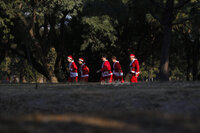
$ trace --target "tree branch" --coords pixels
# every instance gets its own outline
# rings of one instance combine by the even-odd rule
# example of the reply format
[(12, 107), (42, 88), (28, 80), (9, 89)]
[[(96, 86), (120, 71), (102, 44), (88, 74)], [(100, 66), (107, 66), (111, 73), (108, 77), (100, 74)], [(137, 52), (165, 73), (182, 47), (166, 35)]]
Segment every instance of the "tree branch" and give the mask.
[[(36, 59), (32, 56), (30, 57), (32, 62), (32, 67), (34, 67), (37, 71), (43, 75), (49, 80), (50, 79), (47, 73), (48, 72), (44, 72), (46, 71), (44, 70), (42, 65), (36, 61)], [(16, 49), (12, 49), (11, 47), (11, 51), (15, 54), (25, 59), (30, 63), (28, 58), (26, 54), (26, 52), (22, 52), (24, 53), (17, 51)]]
[(162, 25), (162, 22), (160, 18), (150, 11), (149, 11), (152, 16)]
[(200, 16), (200, 15), (195, 15), (197, 16), (194, 16), (182, 19), (179, 21), (172, 24), (173, 25), (181, 24), (189, 20), (191, 20), (199, 16)]
[(48, 33), (48, 17), (45, 13), (44, 18), (44, 26), (43, 24), (44, 29), (43, 33), (42, 38), (46, 38)]
[(186, 0), (181, 2), (175, 6), (175, 9), (179, 9), (185, 6), (185, 5), (191, 1), (192, 0)]

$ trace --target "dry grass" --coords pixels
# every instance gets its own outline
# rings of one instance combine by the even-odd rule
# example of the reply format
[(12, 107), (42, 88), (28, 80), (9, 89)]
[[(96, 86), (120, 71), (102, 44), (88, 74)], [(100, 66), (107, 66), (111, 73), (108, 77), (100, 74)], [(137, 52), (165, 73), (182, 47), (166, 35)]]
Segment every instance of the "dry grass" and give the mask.
[(170, 83), (142, 83), (134, 85), (102, 85), (94, 83), (86, 85), (47, 84), (40, 84), (38, 90), (34, 89), (34, 85), (25, 84), (23, 85), (0, 85), (0, 133), (52, 133), (56, 132), (65, 133), (67, 132), (72, 133), (130, 133), (134, 132), (141, 133), (169, 133), (196, 133), (200, 132), (200, 83), (196, 82), (172, 82)]

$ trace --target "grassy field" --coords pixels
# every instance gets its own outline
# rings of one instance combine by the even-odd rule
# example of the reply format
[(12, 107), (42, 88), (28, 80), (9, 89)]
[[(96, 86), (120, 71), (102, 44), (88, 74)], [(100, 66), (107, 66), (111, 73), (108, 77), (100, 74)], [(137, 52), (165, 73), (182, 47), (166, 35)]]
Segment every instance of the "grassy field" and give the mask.
[(169, 82), (167, 83), (141, 83), (133, 85), (128, 84), (120, 85), (101, 85), (96, 83), (92, 83), (85, 85), (75, 84), (71, 85), (65, 84), (40, 84), (38, 89), (35, 89), (33, 84), (0, 85), (0, 133), (80, 133), (170, 133), (200, 133), (200, 82)]

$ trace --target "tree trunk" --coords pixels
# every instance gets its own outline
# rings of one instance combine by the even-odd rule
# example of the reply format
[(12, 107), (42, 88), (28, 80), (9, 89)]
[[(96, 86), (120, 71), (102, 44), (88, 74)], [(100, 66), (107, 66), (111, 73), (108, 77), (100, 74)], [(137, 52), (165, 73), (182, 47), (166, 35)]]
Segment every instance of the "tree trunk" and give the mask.
[(61, 63), (62, 67), (62, 71), (64, 76), (64, 82), (67, 81), (68, 77), (67, 73), (68, 73), (66, 68), (66, 64), (64, 60), (66, 59), (63, 57), (62, 58)]
[(2, 63), (5, 57), (5, 53), (3, 52), (1, 52), (0, 55), (0, 65)]
[(43, 67), (47, 73), (49, 82), (54, 83), (58, 83), (58, 80), (56, 76), (55, 77), (54, 69), (51, 65), (50, 67), (50, 63), (49, 65), (46, 59), (44, 60), (43, 61)]
[(62, 52), (58, 52), (57, 50), (57, 55), (55, 63), (54, 70), (55, 75), (60, 83), (61, 82), (63, 81), (63, 78), (61, 76), (61, 72), (62, 66), (61, 61), (62, 63)]
[(200, 65), (200, 56), (199, 58), (200, 54), (200, 47), (198, 41), (199, 43), (198, 38), (198, 36), (195, 42), (194, 41), (193, 52), (193, 81), (199, 80), (200, 74), (200, 67), (199, 69)]
[(186, 78), (187, 76), (187, 81), (190, 81), (190, 77), (191, 67), (192, 66), (191, 63), (191, 55), (190, 57), (191, 53), (191, 48), (189, 44), (186, 48), (187, 48), (186, 52), (187, 50), (187, 73)]
[(169, 49), (171, 42), (171, 31), (172, 33), (171, 29), (172, 30), (171, 26), (167, 25), (165, 25), (164, 30), (164, 37), (162, 47), (161, 54), (160, 69), (160, 79), (163, 81), (168, 81), (169, 79)]
[[(199, 81), (200, 79), (200, 35), (199, 37), (200, 34), (198, 34), (197, 39), (198, 53), (198, 77), (197, 77)], [(200, 33), (200, 28), (199, 31)]]
[(197, 58), (198, 58), (196, 54), (196, 50), (197, 52), (196, 47), (196, 43), (193, 47), (193, 72), (192, 70), (193, 74), (193, 81), (196, 81), (197, 79), (198, 73), (197, 62)]
[(1, 64), (6, 56), (6, 51), (8, 50), (9, 44), (1, 42), (0, 43), (0, 47), (1, 45), (0, 50), (0, 64)]
[(163, 23), (162, 21), (164, 30), (163, 36), (163, 40), (161, 53), (160, 66), (160, 80), (163, 81), (169, 81), (169, 50), (172, 38), (172, 28), (173, 12), (174, 0), (168, 0), (166, 4), (166, 5), (163, 16)]

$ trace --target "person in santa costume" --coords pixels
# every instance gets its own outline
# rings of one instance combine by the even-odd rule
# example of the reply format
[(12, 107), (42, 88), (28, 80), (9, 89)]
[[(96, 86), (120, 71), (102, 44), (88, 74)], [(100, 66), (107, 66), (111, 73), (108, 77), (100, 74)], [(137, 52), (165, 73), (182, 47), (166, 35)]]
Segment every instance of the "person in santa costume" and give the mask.
[(115, 56), (111, 56), (113, 57), (111, 58), (113, 62), (113, 79), (116, 83), (116, 81), (121, 81), (119, 82), (124, 83), (123, 76), (123, 72), (120, 64), (118, 60), (117, 62), (117, 58)]
[(130, 66), (130, 74), (129, 72), (130, 78), (130, 82), (135, 83), (139, 82), (138, 81), (138, 79), (137, 79), (139, 75), (140, 71), (139, 73), (139, 62), (136, 58), (134, 54), (130, 54), (130, 60), (131, 62), (129, 66)]
[(101, 59), (102, 59), (103, 62), (100, 70), (97, 71), (97, 73), (101, 72), (102, 74), (100, 80), (101, 82), (105, 82), (112, 83), (112, 75), (111, 66), (109, 62), (106, 58), (107, 58), (106, 55), (103, 55)]
[(77, 82), (78, 80), (78, 75), (77, 68), (78, 70), (77, 66), (74, 61), (72, 56), (70, 55), (68, 56), (69, 68), (70, 74), (68, 80), (68, 82)]
[(79, 72), (80, 70), (81, 76), (80, 81), (83, 82), (88, 82), (89, 74), (89, 69), (85, 63), (84, 59), (83, 58), (79, 58), (78, 64), (79, 62), (80, 65)]

